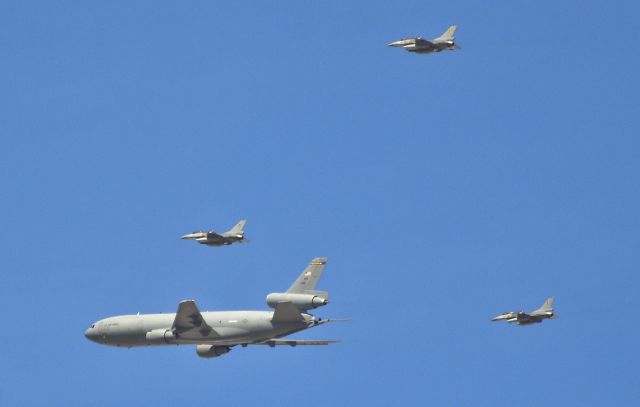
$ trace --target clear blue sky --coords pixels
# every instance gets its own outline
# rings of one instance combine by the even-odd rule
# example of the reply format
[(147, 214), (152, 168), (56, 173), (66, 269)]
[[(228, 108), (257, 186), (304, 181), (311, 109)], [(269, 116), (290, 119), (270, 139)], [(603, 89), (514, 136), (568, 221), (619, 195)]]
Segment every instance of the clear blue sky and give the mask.
[[(0, 336), (0, 406), (224, 405), (440, 405), (444, 406), (639, 405), (640, 215), (639, 27), (637, 2), (433, 1), (136, 2), (0, 2), (0, 214), (0, 301), (3, 311), (3, 332)], [(139, 312), (174, 312), (180, 299), (195, 298), (203, 310), (266, 309), (265, 294), (286, 288), (314, 256), (330, 257), (320, 287), (331, 291), (332, 304), (316, 313), (322, 317), (353, 317), (353, 322), (326, 326), (298, 334), (297, 339), (341, 339), (340, 345), (317, 348), (245, 348), (213, 360), (198, 359), (192, 346), (122, 350), (96, 345), (82, 336), (89, 323), (107, 316)], [(434, 38), (455, 22), (461, 51), (421, 57), (385, 46), (394, 39), (416, 35)], [(215, 249), (178, 240), (180, 235), (201, 228), (225, 229), (245, 217), (250, 244)], [(526, 328), (490, 323), (490, 317), (509, 309), (534, 309), (553, 294), (560, 319)]]

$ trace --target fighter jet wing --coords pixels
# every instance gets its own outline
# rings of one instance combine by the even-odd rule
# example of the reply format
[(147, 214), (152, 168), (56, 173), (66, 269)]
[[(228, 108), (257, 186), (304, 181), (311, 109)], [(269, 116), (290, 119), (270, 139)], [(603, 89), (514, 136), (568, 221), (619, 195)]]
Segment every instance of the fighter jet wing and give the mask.
[(255, 345), (267, 345), (273, 347), (275, 346), (286, 345), (294, 347), (300, 345), (300, 346), (315, 345), (326, 345), (339, 342), (332, 340), (306, 340), (284, 339), (271, 339), (259, 343), (255, 343)]
[(529, 314), (524, 312), (520, 312), (517, 314), (517, 318), (518, 322), (528, 322), (533, 320), (534, 318)]
[(179, 337), (194, 339), (205, 337), (209, 338), (219, 336), (204, 320), (194, 300), (186, 300), (181, 302), (180, 302), (172, 328), (172, 331)]
[(209, 231), (207, 232), (206, 233), (207, 239), (213, 239), (218, 238), (222, 239), (223, 237), (223, 236), (213, 231)]

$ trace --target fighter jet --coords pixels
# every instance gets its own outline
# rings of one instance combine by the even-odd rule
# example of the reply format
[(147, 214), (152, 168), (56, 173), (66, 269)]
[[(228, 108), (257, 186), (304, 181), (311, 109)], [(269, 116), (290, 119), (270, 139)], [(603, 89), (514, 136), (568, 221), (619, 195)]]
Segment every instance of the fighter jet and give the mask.
[(492, 319), (492, 321), (500, 321), (505, 320), (510, 323), (516, 323), (519, 325), (528, 325), (536, 323), (541, 323), (544, 319), (557, 318), (553, 311), (552, 304), (554, 300), (553, 297), (549, 297), (540, 308), (529, 313), (526, 313), (522, 311), (517, 311), (505, 312)]
[(196, 240), (198, 243), (210, 246), (218, 246), (229, 245), (236, 242), (244, 243), (249, 241), (244, 236), (244, 232), (243, 230), (246, 220), (240, 220), (233, 228), (226, 232), (219, 234), (213, 231), (204, 232), (202, 231), (196, 231), (181, 237), (181, 239), (188, 240)]
[(447, 50), (455, 50), (460, 48), (454, 41), (454, 34), (457, 27), (456, 25), (452, 25), (438, 38), (431, 40), (426, 40), (419, 36), (418, 37), (402, 39), (388, 44), (391, 47), (402, 47), (409, 52), (412, 52), (420, 54), (425, 54)]
[(327, 257), (314, 258), (307, 267), (286, 292), (268, 294), (265, 301), (274, 311), (236, 311), (200, 312), (194, 300), (187, 300), (180, 302), (176, 313), (126, 315), (110, 317), (93, 323), (85, 332), (86, 338), (100, 344), (129, 348), (134, 347), (170, 345), (196, 345), (196, 355), (205, 358), (213, 358), (228, 353), (234, 346), (265, 345), (272, 347), (283, 345), (295, 346), (300, 345), (326, 345), (336, 342), (331, 340), (312, 340), (282, 339), (287, 335), (336, 320), (316, 318), (308, 311), (328, 304), (328, 292), (314, 290), (327, 261)]

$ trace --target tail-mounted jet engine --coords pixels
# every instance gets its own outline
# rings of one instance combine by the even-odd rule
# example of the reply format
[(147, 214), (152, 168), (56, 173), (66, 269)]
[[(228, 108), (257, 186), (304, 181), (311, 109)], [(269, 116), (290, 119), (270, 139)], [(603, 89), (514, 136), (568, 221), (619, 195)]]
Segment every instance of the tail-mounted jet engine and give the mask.
[(300, 311), (304, 311), (326, 305), (328, 304), (328, 293), (321, 291), (309, 291), (306, 293), (271, 293), (267, 295), (266, 300), (268, 306), (275, 308), (278, 303), (283, 302), (292, 302)]
[(222, 346), (208, 345), (202, 344), (204, 345), (197, 345), (196, 350), (197, 355), (203, 358), (213, 358), (218, 357), (231, 351), (230, 347), (226, 346)]

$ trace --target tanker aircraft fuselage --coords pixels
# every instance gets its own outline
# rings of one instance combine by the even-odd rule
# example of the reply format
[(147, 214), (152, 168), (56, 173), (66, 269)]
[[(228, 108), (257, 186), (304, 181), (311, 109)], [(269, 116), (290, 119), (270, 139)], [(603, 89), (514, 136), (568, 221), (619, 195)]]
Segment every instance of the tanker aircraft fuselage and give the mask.
[(177, 344), (202, 344), (229, 345), (248, 344), (263, 341), (288, 335), (322, 323), (323, 321), (309, 314), (302, 314), (302, 320), (291, 322), (272, 322), (274, 311), (218, 311), (218, 312), (201, 312), (203, 320), (218, 335), (193, 338), (188, 336), (184, 338), (171, 332), (172, 327), (176, 317), (176, 313), (125, 315), (106, 318), (95, 323), (85, 332), (85, 336), (92, 341), (107, 345), (126, 347)]

